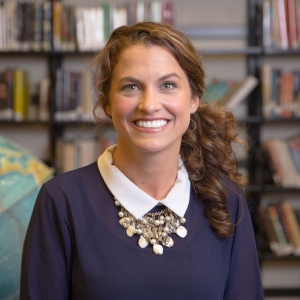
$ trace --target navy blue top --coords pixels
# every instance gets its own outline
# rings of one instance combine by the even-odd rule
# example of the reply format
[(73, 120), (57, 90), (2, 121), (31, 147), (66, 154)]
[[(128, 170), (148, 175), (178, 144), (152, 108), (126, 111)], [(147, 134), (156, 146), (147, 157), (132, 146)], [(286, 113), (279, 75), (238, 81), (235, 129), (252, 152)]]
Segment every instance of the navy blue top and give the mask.
[(207, 300), (228, 299), (258, 300), (263, 299), (263, 295), (252, 223), (246, 202), (239, 188), (229, 182), (227, 187), (229, 211), (233, 222), (238, 223), (232, 236), (226, 239), (219, 239), (211, 228), (203, 212), (203, 206), (191, 189), (190, 202), (185, 216), (187, 221), (184, 226), (189, 230), (184, 240), (173, 233), (174, 247), (164, 249), (164, 253), (160, 256), (153, 253), (150, 245), (143, 249), (138, 246), (138, 236), (128, 237), (125, 230), (119, 225), (118, 208), (114, 204), (113, 196), (106, 186), (100, 174), (96, 162), (88, 166), (55, 177), (42, 186), (34, 208), (24, 245), (22, 263), (21, 286), (21, 300), (28, 299), (47, 300), (86, 299), (119, 299), (126, 300), (141, 299), (146, 300), (203, 299)]

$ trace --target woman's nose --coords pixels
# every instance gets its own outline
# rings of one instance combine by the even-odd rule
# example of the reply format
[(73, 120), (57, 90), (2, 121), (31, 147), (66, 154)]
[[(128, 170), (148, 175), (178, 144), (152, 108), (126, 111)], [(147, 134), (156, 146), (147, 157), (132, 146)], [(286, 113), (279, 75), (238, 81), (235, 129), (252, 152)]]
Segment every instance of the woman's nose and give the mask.
[(140, 110), (148, 112), (154, 112), (160, 109), (161, 107), (161, 100), (158, 93), (151, 89), (145, 89), (141, 95), (140, 100), (138, 107)]

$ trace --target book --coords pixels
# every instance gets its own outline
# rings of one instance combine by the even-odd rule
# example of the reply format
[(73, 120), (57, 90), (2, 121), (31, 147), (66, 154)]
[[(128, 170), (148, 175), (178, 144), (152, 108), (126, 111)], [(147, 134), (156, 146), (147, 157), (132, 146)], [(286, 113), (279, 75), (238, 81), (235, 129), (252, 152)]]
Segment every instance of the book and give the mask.
[(295, 116), (299, 116), (300, 114), (300, 70), (294, 70), (293, 73), (294, 78), (293, 85), (293, 102), (294, 114)]
[[(111, 31), (110, 20), (110, 5), (108, 3), (104, 3), (103, 5), (102, 3), (103, 13), (103, 22), (104, 40), (107, 42), (110, 36)], [(132, 3), (133, 5), (135, 4), (133, 3)]]
[(272, 105), (271, 96), (272, 91), (271, 72), (271, 65), (269, 64), (264, 64), (261, 69), (261, 73), (262, 91), (262, 105), (263, 115), (266, 119), (272, 116), (272, 112), (274, 112), (274, 105)]
[(49, 52), (51, 50), (52, 38), (52, 31), (53, 33), (52, 26), (52, 2), (50, 1), (43, 1), (42, 6), (42, 12), (43, 16), (42, 17), (42, 49), (47, 52)]
[(203, 96), (203, 100), (209, 103), (209, 102), (216, 101), (221, 101), (222, 98), (227, 95), (229, 91), (230, 91), (233, 84), (233, 82), (231, 83), (230, 81), (223, 79), (214, 79), (206, 85), (206, 90)]
[(297, 9), (296, 4), (296, 0), (285, 0), (286, 8), (287, 25), (288, 39), (289, 47), (293, 49), (295, 49), (299, 47), (298, 25)]
[(48, 77), (44, 77), (46, 78), (42, 78), (39, 85), (39, 92), (38, 111), (38, 119), (41, 121), (48, 121), (50, 118), (50, 107), (49, 103), (50, 93), (50, 78)]
[(174, 25), (175, 12), (174, 9), (174, 3), (170, 2), (167, 2), (163, 1), (162, 4), (162, 22), (166, 24)]
[(280, 75), (279, 92), (279, 96), (278, 100), (279, 104), (279, 109), (280, 113), (279, 114), (281, 117), (288, 118), (292, 117), (294, 113), (293, 108), (293, 86), (294, 76), (292, 72), (282, 72), (281, 77)]
[(271, 4), (270, 0), (264, 0), (263, 3), (263, 9), (262, 7), (263, 13), (263, 46), (266, 48), (270, 48), (273, 46), (272, 43), (272, 33), (271, 29), (272, 29), (271, 25), (272, 21), (272, 17), (271, 15), (272, 13)]
[(54, 119), (57, 121), (62, 121), (64, 116), (63, 117), (64, 105), (64, 70), (60, 68), (56, 70), (55, 79), (55, 94), (54, 113)]
[(62, 37), (62, 30), (61, 25), (62, 27), (61, 20), (63, 5), (63, 3), (59, 1), (53, 1), (52, 4), (52, 21), (53, 27), (52, 31), (53, 39), (53, 47), (55, 51), (59, 51), (62, 50), (61, 41)]
[(297, 167), (295, 163), (297, 158), (297, 153), (296, 138), (290, 140), (278, 139), (274, 139), (268, 140), (263, 142), (263, 148), (266, 152), (267, 159), (273, 178), (274, 183), (286, 187), (291, 188), (300, 187), (300, 173), (298, 172), (299, 166)]
[(285, 0), (277, 0), (277, 5), (278, 19), (280, 38), (280, 48), (284, 50), (288, 49), (289, 47), (288, 39), (287, 22), (287, 15), (285, 3)]
[(293, 254), (296, 255), (300, 255), (300, 229), (294, 210), (291, 205), (292, 204), (288, 201), (286, 200), (281, 203), (281, 207), (285, 217), (285, 224), (287, 229), (294, 248), (294, 250)]
[(297, 137), (294, 137), (287, 139), (286, 143), (289, 150), (290, 155), (298, 175), (300, 175), (300, 138), (299, 136), (295, 136)]
[(279, 244), (280, 250), (277, 254), (280, 255), (286, 255), (291, 254), (292, 248), (290, 244), (288, 242), (284, 233), (282, 224), (281, 224), (278, 213), (275, 207), (270, 205), (267, 209), (268, 214), (274, 231)]
[(13, 110), (13, 69), (6, 69), (6, 70), (0, 73), (0, 108), (0, 119), (3, 120), (12, 120), (14, 115)]
[(233, 110), (234, 109), (242, 102), (247, 98), (247, 97), (254, 89), (258, 84), (258, 79), (252, 75), (248, 75), (245, 80), (242, 81), (242, 83), (230, 98), (227, 99), (225, 103), (222, 104), (225, 106)]
[(110, 14), (112, 19), (111, 22), (111, 30), (113, 30), (121, 26), (126, 25), (127, 25), (127, 7), (123, 5), (113, 5), (111, 4), (110, 6), (111, 14)]
[(13, 75), (13, 102), (14, 120), (17, 121), (22, 121), (26, 120), (28, 116), (29, 98), (29, 90), (28, 73), (25, 71), (21, 69), (15, 69)]
[(259, 206), (258, 209), (259, 217), (264, 231), (268, 242), (268, 244), (270, 251), (278, 255), (281, 255), (281, 251), (280, 247), (279, 242), (277, 239), (275, 231), (265, 207)]
[(32, 43), (31, 48), (36, 51), (40, 51), (42, 49), (43, 29), (43, 3), (39, 2), (37, 2), (32, 4), (33, 17), (32, 26), (33, 26), (32, 31)]
[(272, 21), (271, 22), (271, 36), (272, 44), (273, 48), (281, 48), (281, 43), (280, 28), (280, 24), (278, 10), (277, 0), (270, 0), (271, 8), (271, 17)]
[(268, 165), (270, 169), (274, 183), (281, 186), (287, 187), (289, 186), (288, 177), (288, 176), (285, 171), (284, 166), (284, 161), (282, 157), (281, 156), (280, 151), (278, 146), (279, 140), (278, 140), (272, 139), (274, 140), (267, 140), (263, 142), (263, 148), (265, 152)]
[(296, 253), (296, 249), (294, 243), (293, 236), (291, 235), (291, 231), (289, 226), (286, 213), (283, 208), (282, 205), (282, 203), (278, 202), (280, 203), (276, 203), (273, 205), (277, 211), (279, 220), (280, 224), (281, 223), (284, 235), (287, 242), (287, 245), (285, 255), (295, 254)]
[(87, 165), (97, 160), (98, 156), (100, 155), (99, 146), (97, 139), (91, 138), (86, 138), (84, 139), (79, 139), (75, 142), (77, 142), (78, 160), (76, 168), (77, 167), (82, 167)]
[(271, 73), (271, 101), (273, 109), (272, 116), (275, 117), (280, 115), (279, 102), (280, 84), (281, 82), (280, 77), (281, 79), (282, 70), (278, 68), (272, 68)]
[(75, 169), (77, 165), (76, 163), (77, 159), (76, 154), (77, 156), (76, 145), (73, 140), (63, 140), (62, 145), (62, 172), (67, 172)]

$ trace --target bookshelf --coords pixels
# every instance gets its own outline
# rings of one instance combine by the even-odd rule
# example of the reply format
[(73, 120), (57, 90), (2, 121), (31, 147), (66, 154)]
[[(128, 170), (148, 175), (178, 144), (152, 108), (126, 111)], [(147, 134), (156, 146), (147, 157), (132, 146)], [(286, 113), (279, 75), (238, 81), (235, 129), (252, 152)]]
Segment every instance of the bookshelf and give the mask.
[[(186, 3), (174, 0), (174, 4), (182, 14), (176, 16), (175, 24), (179, 23), (177, 28), (184, 32), (193, 40), (203, 58), (208, 70), (208, 77), (218, 73), (221, 77), (228, 75), (228, 70), (234, 69), (232, 76), (239, 78), (249, 75), (254, 75), (262, 81), (260, 70), (264, 62), (270, 60), (283, 61), (287, 59), (293, 61), (300, 56), (300, 49), (289, 49), (283, 50), (263, 47), (262, 32), (262, 12), (263, 0), (229, 1), (229, 7), (223, 10), (230, 15), (230, 7), (244, 12), (237, 17), (245, 21), (241, 25), (239, 20), (230, 22), (226, 25), (222, 16), (223, 12), (219, 12), (219, 18), (214, 18), (214, 25), (209, 14), (200, 14), (204, 7), (211, 11), (215, 11), (215, 6), (221, 4), (216, 0), (200, 5), (198, 1), (190, 1), (190, 7), (198, 9), (186, 8)], [(92, 121), (79, 120), (59, 121), (54, 119), (55, 87), (56, 70), (61, 68), (70, 69), (76, 64), (78, 69), (86, 68), (86, 63), (94, 54), (94, 50), (54, 50), (52, 39), (52, 47), (50, 51), (16, 50), (0, 50), (1, 71), (13, 62), (12, 66), (22, 65), (25, 69), (29, 69), (33, 85), (37, 84), (40, 78), (48, 76), (51, 82), (49, 111), (51, 117), (46, 121), (37, 120), (16, 122), (11, 120), (0, 120), (1, 132), (8, 136), (22, 140), (27, 139), (32, 152), (52, 167), (56, 168), (57, 148), (57, 140), (63, 137), (70, 140), (74, 138), (85, 136), (99, 136), (112, 131), (112, 126), (108, 123), (98, 129)], [(248, 191), (256, 234), (259, 242), (262, 234), (260, 221), (256, 215), (257, 207), (264, 198), (274, 194), (299, 196), (300, 189), (288, 189), (272, 185), (270, 182), (266, 182), (264, 175), (267, 171), (267, 166), (261, 152), (261, 144), (266, 131), (270, 131), (266, 135), (277, 133), (277, 129), (296, 127), (300, 125), (300, 118), (295, 117), (288, 119), (279, 118), (267, 119), (263, 117), (262, 106), (262, 88), (260, 83), (246, 100), (246, 114), (237, 120), (246, 129), (251, 141), (251, 146), (248, 160), (244, 163), (249, 179)], [(258, 248), (262, 267), (263, 269), (265, 262), (291, 260), (295, 263), (300, 262), (298, 257), (279, 257)], [(300, 295), (300, 288), (282, 288), (276, 289), (266, 287), (266, 296), (279, 296)], [(194, 18), (202, 21), (196, 25), (186, 21)], [(226, 47), (220, 46), (214, 42), (220, 38)], [(225, 62), (224, 71), (220, 67), (220, 61)], [(134, 2), (130, 1), (115, 1), (118, 5), (127, 2)], [(202, 40), (208, 40), (207, 46), (203, 47)], [(81, 2), (72, 1), (77, 5)], [(37, 146), (34, 139), (39, 141)]]
[[(268, 12), (271, 5), (278, 5), (280, 1), (256, 0), (254, 1), (248, 1), (249, 9), (249, 34), (249, 45), (261, 47), (258, 56), (257, 54), (255, 65), (257, 77), (260, 79), (260, 85), (252, 96), (251, 100), (254, 105), (249, 108), (249, 112), (259, 118), (252, 132), (253, 144), (252, 149), (253, 157), (249, 164), (253, 166), (248, 190), (250, 199), (256, 199), (257, 204), (266, 209), (270, 206), (275, 206), (278, 212), (279, 210), (278, 205), (285, 200), (289, 200), (296, 209), (300, 206), (299, 202), (300, 190), (298, 186), (283, 187), (282, 184), (275, 184), (272, 176), (274, 176), (268, 156), (263, 149), (264, 143), (269, 140), (274, 139), (286, 140), (295, 136), (299, 136), (300, 126), (300, 119), (295, 108), (290, 116), (284, 116), (280, 106), (279, 95), (275, 104), (276, 108), (275, 113), (267, 115), (266, 103), (264, 97), (264, 88), (266, 85), (266, 75), (261, 72), (265, 65), (282, 70), (282, 73), (287, 73), (296, 70), (300, 70), (300, 65), (299, 60), (300, 52), (299, 35), (298, 38), (298, 45), (294, 46), (288, 40), (288, 45), (279, 43), (275, 36), (271, 36), (272, 31), (267, 30), (271, 25)], [(277, 298), (284, 299), (300, 299), (299, 281), (292, 279), (296, 276), (296, 269), (299, 269), (300, 261), (300, 256), (294, 254), (284, 255), (275, 255), (267, 244), (266, 225), (264, 227), (262, 220), (257, 214), (253, 213), (253, 217), (255, 228), (257, 235), (257, 242), (264, 286), (265, 296), (273, 299)], [(298, 5), (298, 11), (300, 8), (300, 1), (285, 1)], [(283, 216), (279, 214), (281, 225), (284, 224)], [(267, 278), (272, 276), (275, 282), (272, 282)], [(277, 273), (281, 274), (281, 278), (275, 274)], [(281, 18), (280, 24), (284, 23)], [(287, 228), (282, 227), (286, 232)], [(273, 99), (274, 95), (269, 98)], [(285, 103), (286, 107), (289, 105)]]

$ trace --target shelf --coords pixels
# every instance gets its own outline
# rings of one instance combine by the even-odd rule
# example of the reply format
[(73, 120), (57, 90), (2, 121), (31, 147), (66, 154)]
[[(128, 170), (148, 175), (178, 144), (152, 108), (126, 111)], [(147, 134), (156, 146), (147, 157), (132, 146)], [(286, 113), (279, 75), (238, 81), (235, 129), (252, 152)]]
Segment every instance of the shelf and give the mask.
[[(52, 51), (49, 53), (50, 55), (55, 57), (56, 56), (60, 57), (66, 55), (64, 56), (75, 55), (89, 56), (93, 56), (99, 51), (91, 51), (93, 50), (87, 51), (80, 51), (76, 50), (74, 51)], [(99, 50), (100, 52), (100, 49)]]
[(14, 50), (4, 50), (6, 51), (0, 50), (0, 56), (20, 56), (20, 55), (24, 56), (28, 56), (43, 55), (48, 56), (52, 53), (49, 52), (43, 51), (37, 51), (29, 50), (31, 51)]
[(261, 124), (263, 122), (263, 118), (260, 116), (247, 116), (246, 118), (242, 119), (237, 119), (238, 124), (239, 123), (252, 124)]
[(246, 189), (248, 193), (261, 193), (262, 191), (262, 185), (248, 184), (250, 185), (247, 185)]
[(244, 48), (208, 48), (198, 49), (198, 53), (205, 56), (206, 55), (261, 55), (262, 51), (263, 50), (259, 47), (248, 47)]
[(0, 126), (38, 126), (47, 126), (51, 124), (51, 122), (49, 121), (18, 121), (4, 120), (0, 120)]
[(285, 256), (280, 256), (276, 255), (273, 253), (267, 252), (269, 253), (258, 253), (259, 260), (270, 261), (299, 261), (300, 263), (300, 256), (291, 255)]
[(276, 118), (271, 118), (265, 119), (267, 118), (262, 118), (262, 122), (267, 124), (280, 123), (300, 123), (300, 117), (294, 117), (286, 118), (278, 117), (274, 117)]
[(201, 25), (203, 26), (195, 25), (176, 25), (177, 29), (182, 32), (190, 38), (203, 39), (212, 39), (210, 40), (217, 39), (246, 39), (248, 34), (248, 29), (244, 26), (223, 24), (225, 25)]
[(275, 56), (279, 56), (296, 55), (300, 55), (300, 48), (298, 49), (289, 49), (285, 50), (279, 49), (263, 49), (262, 52), (263, 55)]
[(262, 192), (277, 193), (300, 193), (300, 187), (290, 188), (278, 186), (272, 185), (264, 185), (262, 188)]
[(279, 297), (286, 296), (291, 297), (296, 296), (300, 296), (300, 288), (264, 288), (264, 295), (270, 297)]

